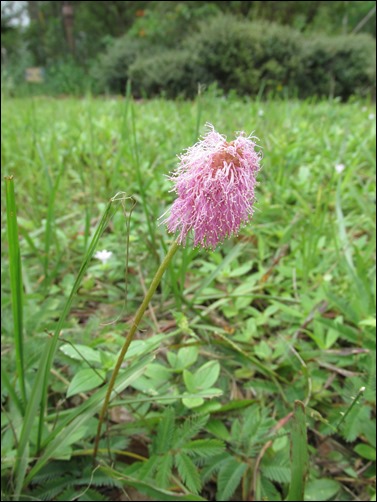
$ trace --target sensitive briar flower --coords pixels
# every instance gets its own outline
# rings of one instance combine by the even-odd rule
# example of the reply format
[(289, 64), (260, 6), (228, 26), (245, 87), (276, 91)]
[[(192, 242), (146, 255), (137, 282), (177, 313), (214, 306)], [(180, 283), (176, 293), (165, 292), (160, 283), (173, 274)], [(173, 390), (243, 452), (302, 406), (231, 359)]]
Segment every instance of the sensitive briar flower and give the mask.
[(107, 262), (111, 257), (113, 253), (111, 251), (107, 251), (105, 248), (105, 250), (99, 251), (98, 250), (94, 256), (104, 264), (108, 263)]
[(227, 237), (237, 233), (241, 227), (252, 217), (253, 211), (254, 193), (257, 173), (260, 167), (260, 154), (255, 151), (255, 143), (251, 137), (246, 137), (244, 133), (239, 133), (235, 140), (228, 142), (225, 137), (217, 132), (211, 124), (207, 124), (209, 130), (202, 140), (186, 150), (184, 154), (180, 156), (180, 162), (176, 171), (168, 178), (173, 181), (174, 186), (172, 190), (176, 192), (178, 196), (170, 210), (170, 215), (164, 220), (170, 232), (179, 232), (177, 239), (178, 243), (185, 244), (189, 233), (193, 234), (194, 246), (200, 246), (213, 249)]

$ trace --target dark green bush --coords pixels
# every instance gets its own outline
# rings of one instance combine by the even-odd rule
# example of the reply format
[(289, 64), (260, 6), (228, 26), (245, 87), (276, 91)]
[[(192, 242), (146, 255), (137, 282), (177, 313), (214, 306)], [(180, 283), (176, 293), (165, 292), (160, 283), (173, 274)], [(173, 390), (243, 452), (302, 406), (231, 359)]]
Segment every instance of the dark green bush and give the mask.
[(130, 66), (135, 62), (137, 58), (142, 58), (150, 53), (151, 49), (143, 39), (136, 39), (127, 35), (118, 39), (114, 40), (105, 53), (100, 55), (96, 63), (92, 66), (91, 74), (96, 81), (97, 87), (100, 91), (108, 91), (122, 94), (125, 90), (127, 81), (130, 78), (129, 71)]
[(197, 55), (201, 65), (207, 72), (213, 81), (217, 82), (220, 88), (227, 92), (234, 88), (239, 94), (256, 95), (262, 85), (268, 89), (274, 89), (278, 86), (291, 85), (299, 61), (298, 56), (300, 48), (300, 42), (299, 33), (287, 27), (265, 23), (253, 23), (230, 16), (221, 16), (206, 25), (203, 24), (199, 32), (186, 40), (186, 47), (192, 53)]
[(354, 94), (361, 95), (368, 95), (375, 87), (375, 41), (368, 35), (343, 36), (331, 37), (326, 36), (305, 38), (301, 52), (301, 72), (297, 74), (296, 82), (299, 89), (300, 98), (313, 95), (324, 96), (339, 96), (344, 100)]
[(151, 96), (161, 94), (172, 98), (178, 96), (193, 97), (197, 91), (198, 84), (216, 84), (218, 88), (227, 93), (233, 90), (242, 95), (257, 95), (262, 90), (267, 93), (280, 92), (283, 88), (300, 97), (314, 96), (339, 96), (345, 100), (353, 94), (363, 95), (373, 92), (375, 79), (375, 42), (371, 37), (364, 35), (329, 37), (318, 35), (309, 37), (291, 28), (272, 24), (251, 22), (228, 15), (221, 15), (201, 24), (197, 31), (186, 37), (175, 50), (147, 45), (147, 41), (132, 40), (128, 37), (118, 40), (101, 59), (97, 70), (103, 82), (113, 91), (119, 92), (124, 89), (125, 82), (131, 77), (133, 92), (137, 95)]
[(196, 57), (187, 50), (169, 50), (147, 57), (139, 58), (129, 67), (129, 75), (131, 79), (133, 92), (137, 97), (144, 96), (163, 95), (168, 98), (173, 98), (178, 96), (189, 97), (194, 96), (197, 91), (198, 83), (205, 81), (205, 75), (201, 73), (201, 67), (198, 63)]

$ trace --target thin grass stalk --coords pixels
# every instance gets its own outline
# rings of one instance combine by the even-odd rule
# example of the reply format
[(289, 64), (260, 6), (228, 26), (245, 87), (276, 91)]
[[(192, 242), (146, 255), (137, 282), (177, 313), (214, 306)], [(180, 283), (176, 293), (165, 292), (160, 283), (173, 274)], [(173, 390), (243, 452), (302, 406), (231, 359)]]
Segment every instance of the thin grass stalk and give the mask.
[(44, 281), (47, 288), (49, 282), (49, 268), (50, 250), (52, 239), (54, 223), (54, 210), (55, 200), (56, 194), (58, 190), (60, 181), (64, 168), (63, 164), (59, 171), (56, 179), (54, 184), (51, 188), (50, 192), (48, 206), (46, 222), (45, 238), (44, 259), (44, 273), (45, 277)]
[(175, 241), (174, 241), (160, 265), (145, 296), (143, 301), (136, 314), (132, 325), (125, 339), (123, 346), (119, 355), (109, 383), (103, 405), (100, 414), (93, 452), (93, 465), (97, 457), (100, 436), (103, 422), (107, 412), (108, 407), (111, 397), (115, 382), (122, 364), (125, 356), (136, 332), (140, 322), (161, 280), (163, 275), (171, 261), (177, 250), (180, 245)]
[(6, 207), (9, 254), (10, 284), (11, 289), (12, 309), (14, 329), (14, 336), (17, 373), (24, 407), (26, 404), (26, 395), (25, 378), (24, 355), (23, 326), (23, 295), (22, 270), (17, 221), (17, 211), (15, 197), (13, 176), (5, 177), (6, 187)]
[(365, 387), (363, 385), (359, 390), (356, 395), (347, 409), (345, 413), (342, 414), (335, 428), (335, 432), (339, 432), (341, 426), (344, 422), (349, 414), (355, 406), (356, 405), (360, 403), (358, 401), (365, 391)]

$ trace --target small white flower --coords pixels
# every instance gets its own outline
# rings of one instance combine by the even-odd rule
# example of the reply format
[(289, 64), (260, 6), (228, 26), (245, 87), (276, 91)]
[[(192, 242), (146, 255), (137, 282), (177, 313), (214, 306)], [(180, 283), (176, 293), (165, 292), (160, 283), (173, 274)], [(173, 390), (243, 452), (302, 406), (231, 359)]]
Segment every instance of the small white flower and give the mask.
[(345, 165), (343, 164), (337, 164), (335, 167), (336, 172), (339, 174), (343, 172), (345, 168)]
[(263, 109), (259, 109), (258, 114), (259, 118), (260, 117), (264, 116), (264, 110)]
[(96, 252), (95, 257), (96, 258), (102, 262), (104, 264), (108, 263), (107, 262), (111, 257), (113, 253), (111, 251), (107, 251), (105, 248), (105, 250), (99, 251)]
[(368, 119), (371, 120), (375, 120), (376, 117), (374, 113), (370, 113), (368, 116)]

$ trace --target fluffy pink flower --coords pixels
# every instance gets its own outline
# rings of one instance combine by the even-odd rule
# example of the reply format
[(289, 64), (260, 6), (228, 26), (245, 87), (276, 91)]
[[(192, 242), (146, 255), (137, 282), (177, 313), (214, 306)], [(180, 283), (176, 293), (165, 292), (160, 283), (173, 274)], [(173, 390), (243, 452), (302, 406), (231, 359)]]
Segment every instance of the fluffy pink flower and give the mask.
[(214, 249), (221, 242), (227, 237), (237, 233), (241, 227), (250, 219), (253, 213), (254, 192), (257, 173), (260, 167), (260, 154), (255, 151), (255, 144), (251, 137), (246, 137), (244, 133), (240, 133), (234, 141), (227, 142), (225, 137), (217, 132), (211, 124), (207, 124), (209, 131), (202, 140), (186, 150), (180, 157), (179, 167), (168, 177), (174, 184), (172, 191), (177, 192), (177, 198), (171, 207), (169, 216), (164, 220), (169, 232), (179, 232), (177, 239), (179, 243), (185, 244), (188, 234), (192, 231), (195, 246), (200, 246)]

